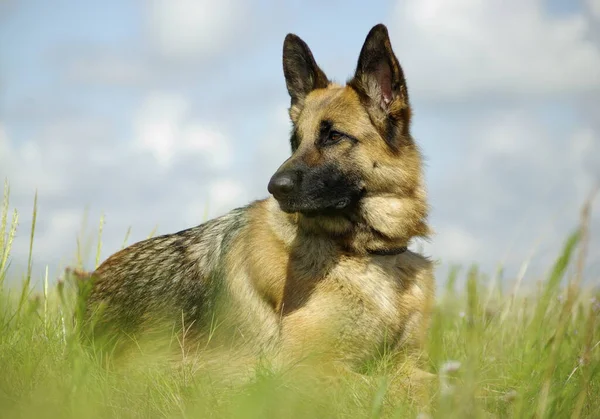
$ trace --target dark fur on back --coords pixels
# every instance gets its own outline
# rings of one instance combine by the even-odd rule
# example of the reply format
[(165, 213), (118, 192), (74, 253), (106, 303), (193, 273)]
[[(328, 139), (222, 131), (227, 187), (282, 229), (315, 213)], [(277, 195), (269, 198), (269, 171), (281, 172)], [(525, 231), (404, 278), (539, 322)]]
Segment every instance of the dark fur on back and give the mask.
[(163, 316), (168, 315), (173, 321), (182, 321), (181, 316), (183, 312), (185, 324), (195, 323), (199, 326), (206, 324), (208, 316), (214, 311), (217, 297), (225, 285), (225, 274), (222, 269), (222, 263), (233, 242), (248, 222), (245, 207), (231, 211), (225, 215), (195, 227), (175, 233), (147, 239), (122, 250), (108, 258), (92, 275), (98, 278), (110, 278), (110, 281), (98, 281), (90, 298), (89, 307), (94, 307), (98, 303), (103, 302), (102, 323), (113, 328), (117, 327), (126, 331), (133, 332), (144, 322), (158, 315)]

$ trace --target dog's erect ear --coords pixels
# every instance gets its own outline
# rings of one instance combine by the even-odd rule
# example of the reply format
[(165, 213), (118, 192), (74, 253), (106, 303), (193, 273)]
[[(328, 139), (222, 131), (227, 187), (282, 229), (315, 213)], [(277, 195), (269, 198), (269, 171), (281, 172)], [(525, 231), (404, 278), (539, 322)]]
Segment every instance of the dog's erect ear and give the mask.
[(354, 78), (360, 84), (364, 91), (370, 98), (381, 106), (385, 110), (389, 109), (392, 102), (396, 100), (404, 101), (408, 105), (408, 97), (405, 78), (401, 67), (392, 49), (387, 29), (382, 23), (372, 28), (366, 38), (360, 54)]
[(291, 98), (291, 103), (292, 107), (301, 107), (306, 96), (314, 89), (327, 87), (329, 82), (325, 74), (318, 66), (307, 44), (300, 38), (293, 34), (288, 34), (284, 40), (283, 51), (283, 67), (287, 88)]
[[(354, 78), (348, 82), (368, 103), (368, 108), (371, 113), (376, 113), (376, 120), (392, 119), (403, 134), (407, 135), (410, 118), (410, 109), (406, 84), (403, 71), (392, 49), (387, 29), (384, 24), (378, 24), (372, 28), (368, 34), (361, 50)], [(392, 133), (386, 132), (386, 140), (390, 143)]]

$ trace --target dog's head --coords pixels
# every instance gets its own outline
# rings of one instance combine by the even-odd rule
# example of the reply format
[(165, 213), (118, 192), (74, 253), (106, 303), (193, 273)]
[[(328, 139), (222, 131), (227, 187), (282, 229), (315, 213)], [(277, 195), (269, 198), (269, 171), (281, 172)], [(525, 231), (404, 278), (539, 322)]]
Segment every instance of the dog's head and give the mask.
[(297, 35), (289, 34), (285, 39), (283, 49), (283, 67), (287, 88), (291, 98), (289, 113), (293, 127), (291, 137), (292, 154), (279, 168), (269, 182), (268, 189), (278, 202), (283, 211), (313, 217), (342, 217), (356, 211), (362, 200), (369, 196), (409, 195), (420, 186), (421, 162), (419, 153), (410, 135), (411, 111), (405, 77), (402, 69), (392, 49), (386, 27), (381, 24), (370, 29), (361, 51), (354, 76), (344, 87), (331, 82), (317, 64), (308, 46)]

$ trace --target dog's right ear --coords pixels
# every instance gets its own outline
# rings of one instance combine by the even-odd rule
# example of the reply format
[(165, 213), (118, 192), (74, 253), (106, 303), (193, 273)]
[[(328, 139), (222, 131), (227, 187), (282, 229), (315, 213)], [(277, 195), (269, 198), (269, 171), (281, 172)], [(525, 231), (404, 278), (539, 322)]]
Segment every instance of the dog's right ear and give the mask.
[(287, 89), (291, 98), (290, 117), (295, 121), (303, 105), (305, 97), (313, 90), (319, 88), (326, 88), (329, 83), (326, 75), (318, 66), (307, 44), (300, 38), (293, 34), (288, 34), (284, 40), (283, 51), (283, 68)]

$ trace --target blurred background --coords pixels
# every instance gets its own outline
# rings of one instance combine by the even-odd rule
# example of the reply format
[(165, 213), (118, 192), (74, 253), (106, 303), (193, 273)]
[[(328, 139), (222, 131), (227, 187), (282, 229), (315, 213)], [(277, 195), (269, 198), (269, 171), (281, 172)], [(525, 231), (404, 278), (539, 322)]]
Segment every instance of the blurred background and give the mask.
[[(437, 232), (430, 242), (416, 244), (438, 261), (441, 282), (451, 264), (477, 264), (490, 274), (502, 263), (508, 281), (529, 261), (528, 279), (537, 279), (548, 270), (567, 236), (578, 224), (580, 207), (600, 177), (600, 0), (414, 0), (376, 1), (118, 0), (92, 1), (0, 0), (0, 179), (10, 180), (12, 205), (21, 213), (11, 270), (18, 277), (26, 265), (33, 198), (37, 189), (39, 209), (34, 247), (34, 283), (48, 264), (52, 280), (73, 260), (87, 207), (86, 235), (93, 240), (102, 213), (104, 217), (102, 260), (121, 247), (130, 226), (129, 243), (145, 238), (156, 228), (157, 235), (183, 229), (267, 195), (268, 178), (289, 154), (288, 98), (282, 71), (281, 53), (284, 36), (292, 31), (304, 39), (329, 77), (341, 83), (352, 75), (365, 35), (379, 21), (388, 25), (394, 49), (404, 69), (414, 109), (413, 133), (426, 158), (426, 173), (431, 205), (431, 225)], [(592, 211), (590, 255), (586, 272), (587, 283), (600, 279), (600, 201)], [(86, 267), (93, 268), (95, 250), (92, 246)]]

